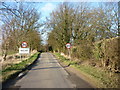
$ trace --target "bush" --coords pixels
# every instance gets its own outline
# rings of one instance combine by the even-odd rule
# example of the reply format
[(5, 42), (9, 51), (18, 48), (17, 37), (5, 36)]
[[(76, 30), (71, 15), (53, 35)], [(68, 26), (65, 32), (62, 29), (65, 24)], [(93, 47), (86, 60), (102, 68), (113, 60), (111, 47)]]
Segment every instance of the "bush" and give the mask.
[(75, 57), (82, 60), (86, 60), (87, 58), (87, 60), (92, 58), (92, 53), (93, 55), (92, 51), (92, 47), (93, 48), (91, 44), (82, 44), (73, 48), (72, 49), (72, 57)]
[(120, 38), (118, 37), (114, 38), (113, 38), (100, 41), (95, 43), (94, 46), (93, 52), (94, 56), (94, 57), (96, 60), (100, 60), (102, 64), (103, 67), (107, 67), (109, 69), (113, 71), (119, 71), (120, 69), (119, 53), (120, 51), (119, 50), (118, 41)]

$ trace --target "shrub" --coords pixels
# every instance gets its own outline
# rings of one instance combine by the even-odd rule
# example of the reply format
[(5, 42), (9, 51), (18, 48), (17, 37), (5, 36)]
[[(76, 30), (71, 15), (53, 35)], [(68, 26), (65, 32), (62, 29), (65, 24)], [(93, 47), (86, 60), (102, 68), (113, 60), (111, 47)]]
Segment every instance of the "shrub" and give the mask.
[(113, 38), (100, 41), (95, 43), (94, 46), (93, 52), (94, 56), (94, 57), (96, 60), (100, 60), (102, 64), (102, 66), (107, 67), (107, 68), (112, 70), (113, 71), (117, 71), (115, 70), (119, 71), (120, 69), (119, 53), (120, 51), (119, 50), (118, 41), (120, 38), (118, 37), (114, 38)]

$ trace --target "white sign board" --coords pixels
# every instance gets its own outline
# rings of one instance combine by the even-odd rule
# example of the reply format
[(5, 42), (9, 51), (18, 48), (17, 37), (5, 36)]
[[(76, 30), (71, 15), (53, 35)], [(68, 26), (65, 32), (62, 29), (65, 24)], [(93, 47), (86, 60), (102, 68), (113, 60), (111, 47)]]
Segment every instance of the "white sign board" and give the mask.
[(30, 50), (29, 48), (19, 48), (19, 53), (22, 54), (29, 54)]
[(71, 48), (71, 44), (69, 43), (67, 43), (66, 46), (67, 48)]

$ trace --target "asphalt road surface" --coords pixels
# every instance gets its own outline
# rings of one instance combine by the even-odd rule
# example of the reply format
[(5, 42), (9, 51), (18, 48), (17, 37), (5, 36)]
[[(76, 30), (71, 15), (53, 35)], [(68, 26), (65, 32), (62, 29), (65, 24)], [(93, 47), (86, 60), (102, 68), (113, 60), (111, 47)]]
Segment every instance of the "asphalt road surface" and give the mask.
[(13, 85), (14, 87), (25, 88), (79, 88), (77, 87), (82, 88), (92, 88), (89, 84), (80, 78), (79, 78), (73, 74), (70, 75), (58, 62), (56, 58), (50, 53), (42, 53), (38, 59), (37, 63), (28, 71), (26, 75), (24, 75), (21, 79), (17, 80), (15, 84)]

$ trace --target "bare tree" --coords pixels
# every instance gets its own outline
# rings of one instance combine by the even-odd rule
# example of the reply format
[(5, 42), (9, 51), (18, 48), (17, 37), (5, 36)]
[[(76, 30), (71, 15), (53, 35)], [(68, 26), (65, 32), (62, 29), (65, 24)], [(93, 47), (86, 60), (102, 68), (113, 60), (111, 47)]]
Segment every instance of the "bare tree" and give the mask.
[[(4, 37), (6, 37), (2, 40), (4, 40), (3, 45), (4, 48), (2, 49), (6, 50), (5, 57), (7, 56), (7, 51), (12, 49), (16, 51), (18, 51), (18, 47), (19, 48), (22, 41), (26, 41), (30, 43), (28, 43), (30, 48), (32, 49), (30, 50), (37, 49), (39, 48), (37, 47), (41, 44), (38, 42), (41, 42), (40, 35), (38, 31), (41, 26), (42, 25), (38, 22), (40, 18), (40, 13), (38, 13), (36, 9), (32, 7), (33, 8), (29, 7), (32, 5), (24, 5), (27, 3), (20, 3), (22, 2), (14, 4), (18, 7), (10, 7), (3, 3), (3, 7), (6, 7), (1, 9), (2, 15), (0, 15), (4, 18), (2, 20), (4, 24), (3, 23), (3, 27), (2, 29), (4, 32)], [(36, 45), (32, 45), (33, 41), (35, 44)], [(35, 38), (32, 38), (34, 37), (31, 35), (34, 35)], [(34, 33), (34, 34), (30, 34), (33, 33)], [(32, 40), (34, 39), (35, 39), (36, 40)], [(7, 46), (6, 44), (7, 42)]]

